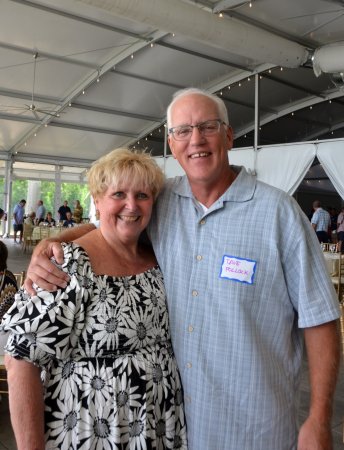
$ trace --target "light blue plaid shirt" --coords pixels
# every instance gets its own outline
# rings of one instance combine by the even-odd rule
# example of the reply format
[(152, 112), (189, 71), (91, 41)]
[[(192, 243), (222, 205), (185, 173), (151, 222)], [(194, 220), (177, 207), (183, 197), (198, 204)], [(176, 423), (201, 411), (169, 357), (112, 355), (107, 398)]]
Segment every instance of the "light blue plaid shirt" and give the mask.
[(205, 213), (194, 199), (186, 178), (178, 177), (167, 181), (167, 187), (158, 199), (149, 229), (149, 233), (165, 280), (173, 345), (183, 381), (188, 429), (189, 450), (296, 450), (297, 430), (297, 396), (302, 355), (302, 332), (300, 328), (313, 326), (339, 318), (338, 304), (317, 238), (308, 221), (294, 200), (286, 193), (259, 182), (243, 169), (226, 193)]
[(331, 224), (331, 220), (330, 215), (328, 212), (321, 208), (317, 208), (317, 209), (314, 213), (311, 220), (311, 223), (316, 225), (316, 231), (323, 231), (327, 232)]

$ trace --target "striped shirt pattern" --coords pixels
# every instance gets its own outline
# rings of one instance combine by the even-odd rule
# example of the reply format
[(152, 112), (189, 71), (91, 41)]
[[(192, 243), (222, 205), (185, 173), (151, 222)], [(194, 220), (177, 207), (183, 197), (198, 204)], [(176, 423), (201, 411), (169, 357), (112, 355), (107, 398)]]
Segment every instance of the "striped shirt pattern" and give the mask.
[[(195, 200), (185, 177), (170, 179), (159, 198), (148, 230), (165, 280), (173, 345), (183, 381), (188, 430), (189, 450), (296, 450), (297, 430), (297, 401), (302, 355), (302, 329), (330, 321), (339, 317), (338, 304), (315, 233), (295, 201), (287, 194), (258, 181), (243, 169), (235, 168), (240, 173), (228, 190), (205, 213)], [(237, 272), (231, 273), (232, 279), (224, 276), (228, 261), (247, 267), (251, 280), (243, 282), (237, 279), (244, 275)]]

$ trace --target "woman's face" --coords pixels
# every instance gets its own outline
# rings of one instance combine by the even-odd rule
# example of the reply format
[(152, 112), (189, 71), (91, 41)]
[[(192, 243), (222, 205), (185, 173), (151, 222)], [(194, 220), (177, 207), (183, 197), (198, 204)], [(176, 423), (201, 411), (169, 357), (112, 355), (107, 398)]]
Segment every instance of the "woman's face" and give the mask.
[(146, 227), (149, 222), (151, 216), (154, 199), (151, 190), (128, 184), (113, 187), (115, 186), (110, 186), (102, 195), (95, 199), (96, 206), (100, 214), (100, 227), (103, 233), (116, 233), (117, 237), (124, 241), (132, 242), (137, 241), (141, 233)]

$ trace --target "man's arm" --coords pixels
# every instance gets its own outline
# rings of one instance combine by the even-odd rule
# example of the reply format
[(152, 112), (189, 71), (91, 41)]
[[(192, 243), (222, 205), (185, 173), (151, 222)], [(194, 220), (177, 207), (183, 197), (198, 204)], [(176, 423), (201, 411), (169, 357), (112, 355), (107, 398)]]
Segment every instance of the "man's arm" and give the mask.
[(35, 283), (40, 287), (48, 291), (55, 291), (59, 287), (64, 288), (69, 278), (68, 275), (56, 267), (50, 260), (52, 256), (60, 265), (63, 261), (63, 252), (60, 243), (73, 241), (95, 229), (94, 224), (84, 224), (84, 225), (66, 230), (62, 232), (56, 237), (42, 240), (35, 248), (27, 272), (27, 276), (25, 280), (24, 286), (30, 295), (34, 295), (36, 292), (33, 288), (32, 284)]
[(300, 430), (297, 450), (332, 450), (332, 445), (331, 422), (333, 398), (339, 369), (340, 353), (339, 335), (336, 321), (332, 321), (321, 325), (304, 329), (305, 341), (308, 359), (309, 373), (311, 391), (310, 408), (308, 417), (302, 426)]
[(11, 421), (16, 440), (18, 450), (45, 450), (44, 429), (44, 412), (43, 389), (40, 377), (40, 369), (27, 361), (14, 359), (6, 354), (5, 359), (9, 389), (9, 400)]

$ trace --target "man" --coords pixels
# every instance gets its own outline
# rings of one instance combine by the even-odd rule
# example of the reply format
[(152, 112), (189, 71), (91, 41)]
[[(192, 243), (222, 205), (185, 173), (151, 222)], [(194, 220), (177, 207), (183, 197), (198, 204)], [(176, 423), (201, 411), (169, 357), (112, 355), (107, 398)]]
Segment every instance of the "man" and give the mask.
[(314, 213), (312, 217), (311, 222), (312, 226), (315, 231), (317, 236), (320, 243), (329, 243), (329, 235), (328, 233), (331, 226), (331, 218), (329, 213), (321, 207), (321, 202), (318, 200), (313, 202)]
[(75, 223), (74, 219), (72, 217), (72, 213), (68, 211), (66, 213), (66, 219), (63, 223), (63, 227), (67, 228), (69, 227), (73, 227)]
[[(339, 317), (338, 305), (319, 246), (307, 219), (293, 199), (283, 192), (259, 182), (242, 168), (229, 166), (227, 150), (232, 146), (233, 137), (224, 103), (217, 97), (192, 89), (177, 93), (167, 112), (170, 148), (188, 176), (167, 180), (165, 191), (159, 197), (148, 231), (160, 266), (163, 270), (168, 301), (172, 339), (183, 382), (188, 429), (188, 450), (331, 450), (331, 406), (338, 368), (339, 344), (335, 320)], [(298, 435), (296, 422), (303, 335), (308, 355), (312, 394), (309, 414)], [(61, 261), (61, 249), (51, 243), (47, 249), (37, 252), (28, 276), (42, 287), (50, 289), (57, 284), (63, 286), (55, 266), (45, 259), (41, 263), (45, 250), (51, 255), (51, 247), (60, 252), (56, 259)], [(32, 291), (29, 281), (25, 287)], [(78, 236), (72, 230), (71, 238)]]
[(66, 200), (65, 200), (58, 210), (59, 218), (60, 221), (65, 221), (66, 219), (66, 213), (69, 212), (71, 213), (71, 210), (68, 205), (68, 201)]
[(42, 199), (37, 202), (36, 219), (36, 223), (38, 224), (44, 221), (45, 219), (46, 212), (46, 208), (44, 207)]
[(22, 243), (23, 231), (23, 225), (25, 209), (26, 200), (22, 199), (19, 203), (15, 205), (13, 212), (13, 220), (14, 238), (14, 242), (17, 243), (17, 239), (16, 241), (18, 230), (19, 232), (19, 241), (20, 245)]

